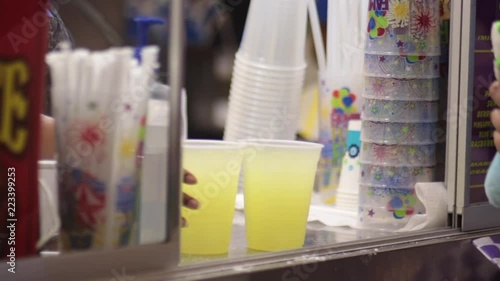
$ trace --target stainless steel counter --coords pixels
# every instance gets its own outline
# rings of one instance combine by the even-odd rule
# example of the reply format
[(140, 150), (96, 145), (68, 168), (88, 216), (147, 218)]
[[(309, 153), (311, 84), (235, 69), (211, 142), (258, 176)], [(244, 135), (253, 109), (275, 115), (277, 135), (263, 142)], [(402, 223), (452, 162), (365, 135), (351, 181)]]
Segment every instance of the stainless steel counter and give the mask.
[[(197, 280), (237, 281), (270, 280), (336, 280), (349, 281), (368, 280), (453, 281), (500, 280), (500, 274), (497, 267), (492, 264), (473, 247), (472, 240), (476, 238), (500, 234), (500, 229), (465, 233), (456, 230), (446, 230), (387, 236), (381, 237), (382, 233), (369, 233), (352, 230), (338, 229), (340, 232), (315, 229), (316, 225), (309, 225), (306, 246), (301, 250), (277, 253), (253, 253), (241, 248), (232, 248), (230, 254), (226, 257), (207, 258), (195, 257), (184, 257), (184, 265), (174, 272), (153, 274), (134, 279), (138, 281)], [(345, 237), (352, 241), (320, 246), (322, 242), (342, 241), (338, 237)], [(235, 233), (242, 233), (241, 228), (237, 227)], [(347, 238), (349, 231), (351, 236)], [(362, 240), (364, 236), (367, 240)]]
[[(391, 235), (390, 233), (380, 232), (369, 230), (358, 230), (347, 227), (329, 227), (317, 222), (310, 222), (307, 226), (307, 230), (304, 248), (308, 248), (335, 245), (341, 243), (361, 241), (380, 238)], [(254, 256), (266, 255), (270, 253), (255, 251), (247, 248), (244, 221), (244, 214), (240, 211), (236, 211), (233, 227), (232, 239), (228, 255), (211, 256), (182, 255), (181, 260), (182, 265), (194, 265), (202, 263), (238, 259)]]

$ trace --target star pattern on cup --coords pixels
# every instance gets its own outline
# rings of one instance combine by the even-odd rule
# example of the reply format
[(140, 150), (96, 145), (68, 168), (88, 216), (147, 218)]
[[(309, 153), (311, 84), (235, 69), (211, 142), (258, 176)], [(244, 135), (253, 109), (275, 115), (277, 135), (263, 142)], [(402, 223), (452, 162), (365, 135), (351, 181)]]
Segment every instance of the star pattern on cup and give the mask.
[(375, 214), (374, 210), (372, 209), (371, 208), (368, 212), (368, 215), (371, 217), (373, 217)]

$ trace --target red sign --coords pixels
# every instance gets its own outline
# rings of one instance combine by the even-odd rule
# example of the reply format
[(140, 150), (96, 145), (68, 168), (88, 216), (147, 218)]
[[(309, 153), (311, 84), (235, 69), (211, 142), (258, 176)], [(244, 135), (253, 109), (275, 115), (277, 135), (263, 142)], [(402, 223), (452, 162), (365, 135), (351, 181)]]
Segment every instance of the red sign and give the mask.
[(9, 271), (15, 272), (15, 263), (20, 258), (36, 254), (36, 245), (39, 235), (38, 177), (37, 173), (38, 169), (40, 118), (45, 83), (45, 56), (47, 43), (48, 23), (45, 0), (16, 1), (8, 0), (0, 0), (0, 260), (6, 259), (10, 267)]

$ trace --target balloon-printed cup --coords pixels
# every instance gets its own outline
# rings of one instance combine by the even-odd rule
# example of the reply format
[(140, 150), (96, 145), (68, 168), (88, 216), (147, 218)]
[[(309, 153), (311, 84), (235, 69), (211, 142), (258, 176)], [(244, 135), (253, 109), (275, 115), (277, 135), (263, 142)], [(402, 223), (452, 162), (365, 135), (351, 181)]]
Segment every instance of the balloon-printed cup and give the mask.
[(361, 149), (360, 159), (360, 163), (387, 166), (418, 167), (431, 167), (436, 165), (436, 144), (426, 145), (383, 145), (364, 142)]
[(413, 189), (415, 183), (426, 182), (433, 182), (435, 178), (435, 167), (410, 167), (402, 166), (398, 167), (388, 166), (382, 166), (374, 164), (366, 164), (360, 163), (361, 170), (360, 183), (362, 185), (367, 185), (377, 187), (403, 188), (408, 188)]
[(361, 118), (366, 121), (385, 122), (419, 123), (423, 123), (438, 122), (438, 102), (418, 101), (395, 101), (371, 99), (363, 99), (363, 102)]
[(435, 101), (439, 100), (439, 79), (398, 79), (392, 78), (370, 77), (365, 77), (365, 90), (362, 98), (375, 99), (410, 101)]
[(438, 56), (429, 56), (414, 54), (416, 55), (381, 55), (365, 54), (365, 75), (371, 77), (381, 77), (407, 79), (431, 79), (440, 77), (439, 71), (440, 57)]
[(439, 56), (441, 51), (440, 46), (440, 10), (439, 1), (433, 0), (420, 1), (402, 0), (393, 1), (385, 0), (383, 1), (370, 1), (369, 10), (368, 38), (366, 46), (366, 53), (375, 54), (387, 54), (391, 55), (408, 54), (421, 54)]
[(392, 145), (400, 144), (409, 145), (417, 145), (436, 144), (440, 136), (440, 132), (436, 123), (404, 123), (384, 122), (362, 121), (361, 140), (364, 142)]

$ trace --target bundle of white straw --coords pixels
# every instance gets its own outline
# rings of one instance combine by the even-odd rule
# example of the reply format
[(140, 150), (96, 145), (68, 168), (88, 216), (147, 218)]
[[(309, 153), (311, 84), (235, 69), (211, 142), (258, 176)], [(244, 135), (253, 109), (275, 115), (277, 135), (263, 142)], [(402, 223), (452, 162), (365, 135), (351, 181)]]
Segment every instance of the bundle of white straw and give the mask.
[(327, 68), (329, 73), (329, 77), (338, 73), (361, 73), (363, 70), (363, 55), (367, 36), (366, 32), (368, 24), (368, 10), (369, 0), (328, 0), (328, 7), (327, 36)]
[(137, 210), (138, 206), (140, 169), (137, 158), (143, 138), (147, 103), (149, 99), (151, 86), (155, 80), (154, 71), (157, 63), (158, 47), (147, 47), (142, 52), (142, 65), (133, 59), (133, 48), (116, 48), (100, 52), (91, 52), (87, 50), (71, 50), (67, 48), (47, 55), (47, 62), (51, 70), (52, 80), (52, 103), (56, 126), (57, 151), (61, 194), (61, 208), (63, 243), (66, 250), (98, 248), (110, 248), (135, 244), (137, 240)]

